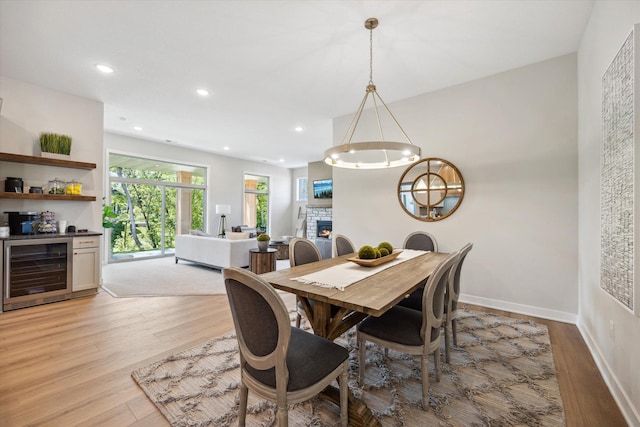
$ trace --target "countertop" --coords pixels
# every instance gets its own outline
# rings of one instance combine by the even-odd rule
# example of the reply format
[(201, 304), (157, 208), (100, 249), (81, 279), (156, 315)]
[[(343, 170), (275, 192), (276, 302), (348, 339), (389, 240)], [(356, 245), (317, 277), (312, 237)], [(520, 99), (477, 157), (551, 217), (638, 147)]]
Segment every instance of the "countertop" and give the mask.
[(6, 238), (0, 238), (0, 240), (23, 240), (38, 239), (61, 238), (67, 238), (91, 236), (98, 236), (104, 233), (93, 231), (88, 231), (84, 232), (64, 233), (65, 234), (57, 233), (44, 233), (25, 235), (11, 235)]

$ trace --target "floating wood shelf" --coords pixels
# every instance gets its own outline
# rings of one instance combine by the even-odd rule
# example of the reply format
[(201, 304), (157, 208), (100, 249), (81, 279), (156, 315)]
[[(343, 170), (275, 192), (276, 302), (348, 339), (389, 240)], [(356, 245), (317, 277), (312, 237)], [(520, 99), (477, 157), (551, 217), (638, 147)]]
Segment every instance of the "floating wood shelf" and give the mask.
[(19, 199), (40, 200), (44, 200), (71, 201), (96, 201), (96, 196), (69, 195), (63, 195), (31, 193), (20, 193), (4, 192), (0, 192), (0, 198), (9, 199)]
[(56, 159), (47, 158), (32, 156), (15, 154), (0, 152), (0, 161), (5, 161), (17, 163), (33, 164), (37, 165), (62, 167), (80, 169), (86, 169), (88, 170), (96, 168), (96, 164), (84, 162)]

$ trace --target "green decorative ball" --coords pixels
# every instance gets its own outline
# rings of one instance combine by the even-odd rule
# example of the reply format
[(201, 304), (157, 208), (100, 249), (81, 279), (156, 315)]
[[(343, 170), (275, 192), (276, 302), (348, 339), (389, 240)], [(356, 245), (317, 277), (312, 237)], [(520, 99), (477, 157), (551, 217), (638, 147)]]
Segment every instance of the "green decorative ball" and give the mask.
[(383, 248), (379, 248), (379, 253), (380, 251), (381, 257), (383, 257), (389, 255), (389, 252), (386, 247), (381, 247)]
[(361, 259), (375, 259), (376, 257), (376, 251), (372, 246), (366, 245), (360, 248), (358, 252), (358, 257)]
[(392, 253), (394, 249), (392, 245), (388, 242), (384, 241), (385, 242), (381, 242), (378, 246), (378, 250), (379, 249), (385, 248), (387, 250), (387, 254), (391, 254)]

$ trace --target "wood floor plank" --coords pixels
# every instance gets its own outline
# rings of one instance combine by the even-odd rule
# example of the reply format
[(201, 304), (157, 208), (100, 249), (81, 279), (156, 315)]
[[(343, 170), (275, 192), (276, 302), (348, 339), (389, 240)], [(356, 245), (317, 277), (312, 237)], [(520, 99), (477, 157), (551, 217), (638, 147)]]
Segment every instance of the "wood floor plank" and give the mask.
[[(129, 375), (133, 370), (232, 330), (233, 324), (225, 295), (148, 298), (114, 298), (103, 291), (94, 296), (8, 312), (0, 314), (0, 426), (41, 426), (82, 425), (154, 427), (169, 424)], [(548, 325), (568, 427), (589, 425), (624, 426), (624, 421), (593, 361), (577, 328), (573, 325), (472, 306), (472, 309), (490, 311), (502, 315), (533, 320)], [(281, 293), (289, 309), (295, 308), (295, 296)]]

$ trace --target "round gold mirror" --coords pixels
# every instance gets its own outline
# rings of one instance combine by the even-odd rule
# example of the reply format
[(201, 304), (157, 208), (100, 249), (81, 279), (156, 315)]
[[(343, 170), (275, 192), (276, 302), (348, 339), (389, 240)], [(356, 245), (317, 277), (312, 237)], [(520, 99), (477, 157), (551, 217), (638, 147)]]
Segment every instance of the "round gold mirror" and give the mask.
[(400, 178), (398, 185), (398, 199), (405, 212), (416, 219), (429, 222), (441, 220), (451, 215), (460, 205), (464, 196), (464, 181), (460, 172), (453, 164), (445, 160), (437, 158), (426, 158), (409, 166)]

